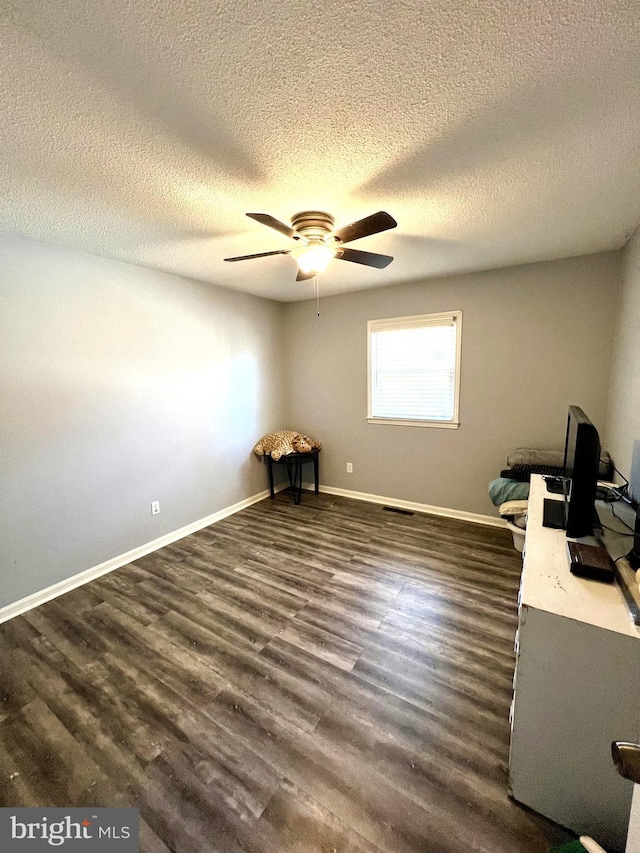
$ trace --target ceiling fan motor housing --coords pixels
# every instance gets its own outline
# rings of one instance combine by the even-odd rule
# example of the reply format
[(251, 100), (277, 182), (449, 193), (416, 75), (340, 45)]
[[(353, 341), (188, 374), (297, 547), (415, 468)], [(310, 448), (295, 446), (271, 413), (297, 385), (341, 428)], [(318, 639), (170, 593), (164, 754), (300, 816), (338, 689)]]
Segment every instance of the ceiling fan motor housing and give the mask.
[(294, 230), (310, 241), (318, 241), (323, 239), (327, 235), (333, 231), (335, 222), (334, 218), (328, 213), (320, 211), (304, 211), (294, 215), (291, 220)]

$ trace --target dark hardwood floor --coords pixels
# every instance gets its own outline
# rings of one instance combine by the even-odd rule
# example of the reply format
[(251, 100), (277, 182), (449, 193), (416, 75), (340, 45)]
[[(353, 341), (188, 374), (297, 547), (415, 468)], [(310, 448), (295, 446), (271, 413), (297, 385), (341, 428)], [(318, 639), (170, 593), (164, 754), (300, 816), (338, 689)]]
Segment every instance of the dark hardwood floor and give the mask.
[(544, 851), (570, 836), (510, 801), (507, 796), (508, 711), (511, 698), (520, 560), (506, 531), (424, 515), (402, 516), (375, 505), (306, 492), (299, 507), (284, 492), (0, 626), (0, 806), (135, 806), (141, 810), (141, 850), (187, 853), (375, 853), (435, 853)]

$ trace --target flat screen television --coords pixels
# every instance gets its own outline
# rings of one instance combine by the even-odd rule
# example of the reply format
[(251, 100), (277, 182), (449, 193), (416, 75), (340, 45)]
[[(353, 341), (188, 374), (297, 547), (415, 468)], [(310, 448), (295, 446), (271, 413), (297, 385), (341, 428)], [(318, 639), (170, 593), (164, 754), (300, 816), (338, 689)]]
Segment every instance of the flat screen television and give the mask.
[(593, 535), (598, 522), (595, 505), (601, 450), (600, 442), (597, 430), (581, 408), (570, 405), (568, 414), (564, 454), (564, 474), (567, 486), (564, 491), (564, 501), (544, 499), (544, 526), (566, 529), (568, 538), (580, 538)]

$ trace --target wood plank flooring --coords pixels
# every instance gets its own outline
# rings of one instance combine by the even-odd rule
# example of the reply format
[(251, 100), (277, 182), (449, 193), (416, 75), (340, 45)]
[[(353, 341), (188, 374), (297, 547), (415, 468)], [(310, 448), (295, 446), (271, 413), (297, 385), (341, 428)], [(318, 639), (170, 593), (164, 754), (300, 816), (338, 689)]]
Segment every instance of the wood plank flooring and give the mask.
[(0, 626), (0, 806), (133, 806), (141, 809), (141, 851), (245, 853), (462, 853), (536, 853), (571, 836), (512, 802), (507, 798), (508, 712), (511, 697), (520, 560), (506, 531), (424, 515), (406, 516), (385, 511), (380, 506), (306, 492), (297, 507), (284, 492)]

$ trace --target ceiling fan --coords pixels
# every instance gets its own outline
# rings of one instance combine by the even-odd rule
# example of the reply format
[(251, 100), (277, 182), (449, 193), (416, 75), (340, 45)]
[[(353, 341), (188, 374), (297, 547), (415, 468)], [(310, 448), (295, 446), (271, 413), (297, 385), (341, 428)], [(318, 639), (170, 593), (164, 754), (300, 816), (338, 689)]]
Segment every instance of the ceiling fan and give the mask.
[(342, 247), (347, 243), (396, 227), (398, 223), (387, 212), (380, 211), (341, 228), (335, 229), (333, 216), (323, 211), (304, 211), (293, 216), (289, 226), (268, 214), (260, 213), (246, 213), (247, 216), (297, 241), (298, 245), (291, 248), (223, 259), (232, 262), (275, 255), (290, 255), (298, 262), (299, 270), (296, 280), (300, 281), (312, 278), (319, 273), (324, 272), (333, 258), (352, 262), (380, 269), (384, 268), (392, 262), (392, 256), (352, 249)]

